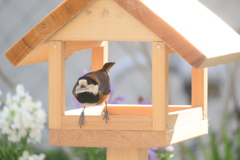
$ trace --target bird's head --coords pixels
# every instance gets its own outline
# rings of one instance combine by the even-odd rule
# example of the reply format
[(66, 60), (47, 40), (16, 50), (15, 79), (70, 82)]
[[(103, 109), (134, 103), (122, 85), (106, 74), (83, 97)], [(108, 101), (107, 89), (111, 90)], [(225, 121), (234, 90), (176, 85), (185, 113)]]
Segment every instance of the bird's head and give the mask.
[(94, 79), (87, 77), (80, 77), (78, 80), (76, 87), (74, 93), (75, 91), (75, 94), (83, 93), (84, 92), (88, 92), (93, 94), (96, 95), (98, 94), (98, 90), (99, 88), (98, 84)]

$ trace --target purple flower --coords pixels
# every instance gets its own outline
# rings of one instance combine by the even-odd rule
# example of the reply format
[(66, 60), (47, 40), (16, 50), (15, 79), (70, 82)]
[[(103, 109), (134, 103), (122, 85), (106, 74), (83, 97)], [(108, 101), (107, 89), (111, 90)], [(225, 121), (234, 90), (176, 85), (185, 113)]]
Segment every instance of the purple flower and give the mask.
[(148, 151), (148, 159), (151, 160), (157, 160), (157, 158), (156, 149), (159, 149), (157, 148), (149, 148)]
[(113, 95), (115, 91), (114, 89), (114, 85), (111, 84), (111, 93), (109, 99), (109, 104), (118, 104), (124, 101), (125, 99), (125, 97), (123, 96), (119, 96), (113, 99)]
[(173, 146), (169, 146), (163, 149), (167, 150), (165, 151), (173, 152), (174, 151), (174, 147)]

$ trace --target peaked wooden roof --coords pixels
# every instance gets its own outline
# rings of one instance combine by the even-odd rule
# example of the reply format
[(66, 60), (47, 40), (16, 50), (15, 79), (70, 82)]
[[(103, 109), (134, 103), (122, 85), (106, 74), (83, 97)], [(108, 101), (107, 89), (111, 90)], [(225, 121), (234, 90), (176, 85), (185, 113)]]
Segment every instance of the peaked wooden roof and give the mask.
[[(118, 0), (66, 0), (61, 4), (33, 28), (13, 46), (7, 51), (5, 55), (11, 63), (15, 66), (43, 62), (48, 60), (47, 50), (49, 41), (54, 40), (61, 40), (66, 41), (66, 57), (70, 56), (72, 51), (89, 48), (100, 45), (101, 41), (107, 40), (126, 41), (132, 40), (137, 41), (164, 41), (171, 49), (177, 53), (191, 65), (196, 68), (203, 68), (240, 60), (240, 36), (220, 19), (199, 2), (194, 0), (186, 0), (182, 1), (174, 0)], [(112, 34), (108, 36), (107, 32), (114, 33), (123, 33), (122, 38), (120, 34)], [(78, 44), (79, 47), (72, 48), (73, 44)], [(90, 34), (90, 29), (95, 31)], [(101, 17), (98, 15), (101, 10)], [(100, 27), (94, 25), (98, 23)], [(79, 26), (74, 28), (74, 24)], [(131, 31), (126, 28), (131, 27)], [(68, 32), (72, 28), (73, 31)], [(117, 11), (114, 12), (115, 7)], [(87, 34), (84, 34), (85, 30)]]

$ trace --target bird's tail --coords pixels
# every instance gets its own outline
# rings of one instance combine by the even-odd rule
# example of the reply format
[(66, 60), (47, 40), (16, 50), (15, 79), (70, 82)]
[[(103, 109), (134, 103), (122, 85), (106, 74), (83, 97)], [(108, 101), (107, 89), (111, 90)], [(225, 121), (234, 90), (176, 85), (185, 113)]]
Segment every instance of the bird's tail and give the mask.
[(108, 73), (111, 68), (115, 63), (116, 62), (107, 62), (109, 63), (105, 63), (101, 70), (102, 71), (107, 72)]

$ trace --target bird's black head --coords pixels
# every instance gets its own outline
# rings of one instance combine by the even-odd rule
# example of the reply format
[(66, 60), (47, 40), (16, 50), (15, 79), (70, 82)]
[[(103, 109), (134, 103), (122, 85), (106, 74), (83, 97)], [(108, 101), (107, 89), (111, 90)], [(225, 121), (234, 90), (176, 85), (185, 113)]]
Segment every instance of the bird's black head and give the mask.
[(87, 92), (91, 93), (95, 95), (98, 94), (98, 90), (99, 88), (98, 84), (94, 79), (84, 76), (82, 77), (80, 77), (77, 82), (76, 86), (74, 88), (73, 93), (77, 94), (85, 92)]

